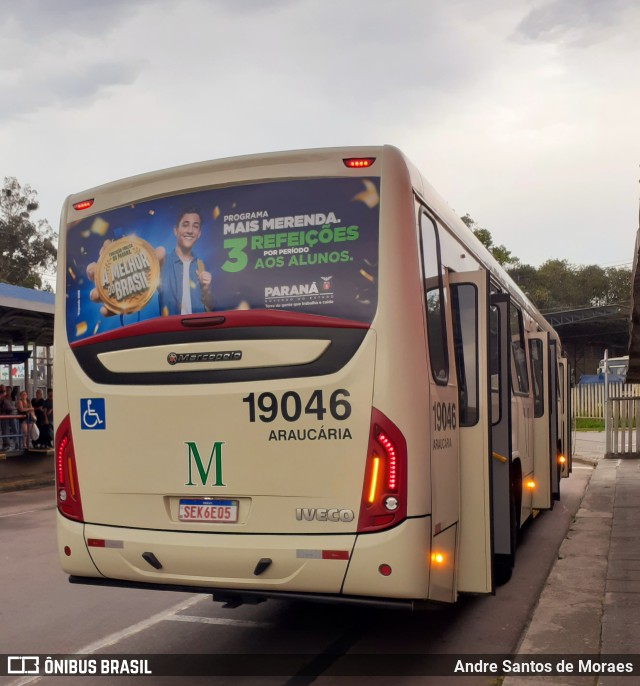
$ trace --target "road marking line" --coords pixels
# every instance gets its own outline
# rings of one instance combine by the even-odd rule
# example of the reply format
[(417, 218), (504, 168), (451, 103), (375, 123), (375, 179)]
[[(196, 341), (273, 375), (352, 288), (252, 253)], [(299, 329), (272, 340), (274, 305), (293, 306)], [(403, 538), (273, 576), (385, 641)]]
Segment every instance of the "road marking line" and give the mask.
[(55, 505), (50, 505), (52, 506), (48, 506), (25, 511), (11, 512), (4, 514), (0, 514), (0, 518), (2, 518), (21, 515), (30, 513), (39, 512), (43, 512), (57, 509)]
[(194, 605), (203, 599), (203, 595), (197, 595), (149, 618), (120, 631), (114, 633), (87, 646), (75, 652), (78, 654), (90, 654), (102, 649), (140, 632), (168, 618), (175, 613), (188, 608)]
[(268, 622), (261, 622), (249, 620), (244, 620), (224, 618), (208, 617), (185, 615), (176, 615), (165, 618), (169, 621), (191, 622), (208, 624), (243, 627), (256, 628), (268, 628), (273, 626), (273, 624)]
[[(111, 634), (71, 653), (77, 655), (92, 654), (103, 648), (110, 646), (122, 640), (147, 629), (156, 624), (171, 617), (175, 613), (187, 609), (203, 599), (203, 595), (196, 595), (189, 599), (181, 602), (166, 610), (165, 610), (122, 630)], [(25, 686), (36, 682), (43, 678), (51, 675), (42, 674), (22, 678), (10, 683), (8, 686)]]

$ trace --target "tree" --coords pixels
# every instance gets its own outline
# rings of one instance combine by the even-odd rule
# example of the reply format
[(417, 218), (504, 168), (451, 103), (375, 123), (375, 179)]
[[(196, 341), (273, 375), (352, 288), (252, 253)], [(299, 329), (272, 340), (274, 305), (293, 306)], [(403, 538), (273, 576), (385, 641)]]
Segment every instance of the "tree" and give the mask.
[(31, 215), (39, 207), (36, 191), (29, 186), (21, 186), (14, 177), (5, 177), (3, 186), (0, 192), (0, 280), (9, 284), (32, 288), (51, 290), (48, 285), (43, 285), (42, 274), (47, 271), (53, 271), (57, 255), (57, 251), (54, 242), (57, 235), (46, 220), (34, 220)]
[(576, 292), (574, 296), (578, 302), (583, 302), (593, 306), (609, 304), (608, 289), (608, 278), (605, 269), (596, 265), (588, 265), (575, 268)]
[(548, 260), (536, 269), (530, 265), (520, 264), (508, 269), (509, 274), (541, 311), (549, 311), (584, 308), (606, 305), (629, 303), (631, 296), (631, 273), (630, 269), (603, 268), (597, 265), (576, 266), (571, 264), (566, 260), (553, 259)]
[(502, 266), (515, 265), (519, 263), (519, 259), (512, 254), (504, 245), (495, 245), (493, 239), (489, 230), (485, 228), (480, 227), (476, 221), (467, 213), (461, 219), (480, 241), (489, 251), (492, 255)]
[(621, 268), (607, 267), (605, 271), (607, 282), (607, 303), (626, 303), (633, 300), (633, 288), (632, 283), (633, 277), (631, 269), (627, 268)]
[(495, 246), (489, 229), (481, 228), (467, 213), (461, 219), (507, 271), (511, 277), (540, 310), (549, 312), (555, 310), (574, 309), (616, 304), (626, 304), (630, 302), (632, 277), (630, 269), (604, 268), (597, 265), (576, 266), (571, 264), (566, 260), (550, 259), (537, 268), (520, 262), (505, 246)]
[(520, 263), (508, 270), (509, 275), (518, 285), (521, 289), (536, 305), (539, 309), (546, 309), (552, 300), (552, 296), (549, 286), (541, 280), (538, 273), (538, 269), (530, 265)]

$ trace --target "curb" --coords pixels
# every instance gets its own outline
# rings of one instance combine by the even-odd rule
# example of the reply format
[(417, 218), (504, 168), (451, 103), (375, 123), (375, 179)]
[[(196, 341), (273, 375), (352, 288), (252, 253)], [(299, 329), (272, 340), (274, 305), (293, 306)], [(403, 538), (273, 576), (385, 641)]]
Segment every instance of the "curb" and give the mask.
[(572, 460), (579, 463), (589, 465), (595, 467), (598, 463), (602, 457), (596, 456), (573, 455)]

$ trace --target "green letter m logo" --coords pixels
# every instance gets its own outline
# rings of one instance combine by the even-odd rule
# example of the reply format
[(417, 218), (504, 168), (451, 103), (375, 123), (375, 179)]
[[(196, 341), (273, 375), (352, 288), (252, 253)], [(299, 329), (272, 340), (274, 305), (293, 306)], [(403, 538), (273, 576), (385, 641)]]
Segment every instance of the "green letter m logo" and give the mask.
[(217, 486), (225, 486), (222, 480), (222, 466), (221, 449), (224, 442), (214, 442), (208, 463), (205, 469), (195, 442), (186, 442), (188, 449), (188, 468), (189, 480), (185, 485), (190, 486), (194, 486), (192, 478), (192, 464), (195, 462), (202, 486), (205, 486), (209, 476), (214, 458), (215, 456), (215, 481), (210, 485)]

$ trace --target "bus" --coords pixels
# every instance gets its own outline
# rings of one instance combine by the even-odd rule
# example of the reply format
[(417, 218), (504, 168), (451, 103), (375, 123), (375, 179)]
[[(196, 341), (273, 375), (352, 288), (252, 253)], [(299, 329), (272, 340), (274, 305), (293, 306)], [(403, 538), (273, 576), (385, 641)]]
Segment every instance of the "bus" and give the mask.
[(391, 145), (279, 152), (202, 162), (128, 178), (70, 195), (63, 207), (58, 264), (55, 342), (57, 540), (62, 567), (74, 583), (201, 592), (232, 605), (278, 598), (415, 607), (433, 602), (453, 603), (463, 593), (490, 594), (511, 576), (520, 528), (560, 497), (560, 480), (571, 472), (568, 366), (557, 334), (496, 261), (402, 153)]

